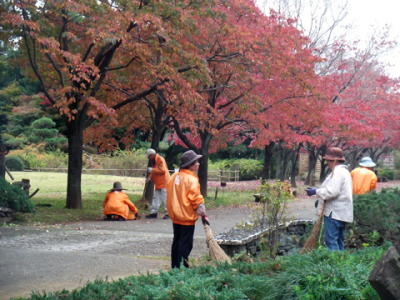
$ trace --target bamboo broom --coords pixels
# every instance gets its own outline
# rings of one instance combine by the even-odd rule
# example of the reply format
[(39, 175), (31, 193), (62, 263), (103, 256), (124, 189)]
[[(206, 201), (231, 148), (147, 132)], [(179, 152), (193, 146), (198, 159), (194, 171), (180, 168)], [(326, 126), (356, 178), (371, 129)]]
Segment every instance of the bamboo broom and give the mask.
[(142, 197), (141, 198), (138, 202), (138, 207), (142, 209), (148, 209), (149, 207), (149, 203), (147, 199), (145, 198), (145, 194), (147, 189), (148, 183), (148, 178), (149, 174), (148, 171), (146, 171), (145, 184)]
[(320, 215), (314, 227), (310, 236), (306, 242), (303, 248), (300, 252), (301, 255), (303, 255), (306, 251), (309, 252), (312, 250), (317, 248), (317, 243), (319, 236), (321, 228), (322, 222), (322, 218), (324, 214), (325, 202), (324, 200), (322, 207), (322, 210)]
[[(314, 227), (310, 236), (306, 242), (303, 248), (300, 252), (301, 255), (305, 254), (306, 250), (308, 253), (312, 250), (317, 248), (317, 244), (322, 224), (322, 217), (324, 216), (325, 202), (324, 200), (322, 207), (321, 213)], [(336, 160), (335, 158), (334, 163), (330, 177), (332, 178), (333, 177), (334, 169), (336, 165)]]
[(231, 265), (231, 260), (229, 256), (225, 253), (215, 240), (209, 225), (205, 224), (204, 227), (206, 235), (207, 244), (209, 248), (210, 255), (212, 260), (220, 262), (227, 262)]

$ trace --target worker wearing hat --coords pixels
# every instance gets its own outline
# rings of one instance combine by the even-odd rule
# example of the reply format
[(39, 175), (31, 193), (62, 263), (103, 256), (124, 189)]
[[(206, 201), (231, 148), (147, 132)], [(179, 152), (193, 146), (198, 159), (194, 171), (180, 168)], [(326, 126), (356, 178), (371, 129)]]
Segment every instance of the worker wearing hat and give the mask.
[(193, 239), (195, 227), (195, 223), (200, 215), (204, 224), (210, 225), (205, 210), (204, 199), (200, 192), (200, 186), (198, 178), (196, 174), (200, 165), (198, 161), (203, 155), (197, 155), (194, 151), (190, 150), (183, 153), (180, 157), (181, 163), (179, 172), (173, 174), (167, 186), (167, 206), (170, 218), (173, 222), (173, 230), (174, 234), (171, 252), (171, 268), (179, 268), (182, 261), (184, 266), (188, 268), (188, 258), (191, 252), (193, 245)]
[(370, 157), (363, 157), (358, 165), (361, 167), (354, 169), (351, 173), (353, 184), (353, 194), (357, 195), (366, 193), (372, 191), (376, 189), (376, 184), (378, 179), (376, 175), (371, 169), (376, 165)]
[(333, 172), (325, 180), (319, 188), (308, 188), (306, 191), (308, 196), (316, 195), (323, 201), (325, 201), (324, 213), (325, 243), (329, 251), (330, 250), (344, 250), (345, 227), (347, 223), (353, 222), (353, 210), (352, 187), (352, 180), (349, 172), (347, 166), (343, 164), (345, 160), (342, 149), (335, 147), (330, 147), (323, 158), (327, 163), (328, 167)]
[(113, 187), (106, 195), (104, 203), (103, 203), (105, 219), (110, 221), (113, 220), (125, 221), (126, 220), (133, 220), (138, 218), (138, 211), (134, 204), (130, 201), (128, 197), (122, 190), (127, 190), (122, 188), (121, 182), (114, 182)]
[(168, 167), (164, 158), (158, 154), (157, 154), (155, 150), (150, 148), (146, 151), (145, 156), (149, 159), (151, 167), (148, 168), (149, 175), (148, 180), (153, 180), (155, 187), (155, 191), (152, 199), (152, 203), (150, 209), (150, 214), (145, 217), (147, 219), (156, 219), (159, 207), (162, 201), (164, 207), (165, 213), (164, 219), (169, 219), (166, 203), (166, 185), (170, 178)]

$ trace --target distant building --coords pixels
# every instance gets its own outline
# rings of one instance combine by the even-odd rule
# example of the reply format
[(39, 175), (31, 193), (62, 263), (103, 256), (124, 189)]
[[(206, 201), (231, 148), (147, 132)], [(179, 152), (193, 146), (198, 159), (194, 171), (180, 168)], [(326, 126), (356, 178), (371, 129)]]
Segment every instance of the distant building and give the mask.
[(380, 161), (383, 168), (384, 167), (385, 167), (389, 169), (395, 169), (394, 162), (395, 164), (395, 157), (394, 155), (390, 153), (391, 154), (383, 154), (379, 157), (378, 161)]
[[(298, 175), (300, 176), (304, 173), (305, 175), (308, 174), (309, 159), (309, 155), (307, 152), (301, 153), (300, 151), (299, 164), (299, 171)], [(321, 159), (320, 157), (317, 161), (315, 169), (315, 174), (320, 174), (321, 170)]]

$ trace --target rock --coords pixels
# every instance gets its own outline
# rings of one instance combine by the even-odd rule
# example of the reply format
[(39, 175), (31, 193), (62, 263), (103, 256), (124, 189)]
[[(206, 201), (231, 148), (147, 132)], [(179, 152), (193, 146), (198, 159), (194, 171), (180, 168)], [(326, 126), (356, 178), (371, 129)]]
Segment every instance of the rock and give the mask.
[(13, 218), (12, 219), (13, 210), (9, 208), (5, 207), (0, 207), (0, 224), (9, 223), (11, 222)]
[(378, 260), (373, 269), (369, 277), (369, 281), (371, 285), (377, 292), (381, 299), (390, 300), (400, 300), (400, 257), (399, 252), (400, 244), (399, 240), (394, 246), (390, 247), (384, 255)]

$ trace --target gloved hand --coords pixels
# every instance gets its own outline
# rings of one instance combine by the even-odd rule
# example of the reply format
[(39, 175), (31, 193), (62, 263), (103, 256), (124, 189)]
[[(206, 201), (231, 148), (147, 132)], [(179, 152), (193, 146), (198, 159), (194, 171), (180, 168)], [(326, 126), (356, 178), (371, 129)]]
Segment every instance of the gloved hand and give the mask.
[(202, 220), (203, 226), (207, 225), (210, 226), (210, 224), (209, 220), (205, 214), (203, 217), (202, 215)]
[(152, 179), (149, 177), (147, 177), (146, 182), (147, 183)]
[(149, 174), (152, 173), (152, 167), (148, 167), (147, 171)]
[(316, 191), (317, 189), (313, 187), (310, 187), (306, 189), (306, 192), (308, 196), (312, 196), (316, 194)]

